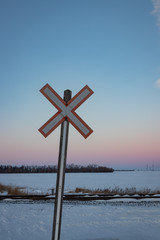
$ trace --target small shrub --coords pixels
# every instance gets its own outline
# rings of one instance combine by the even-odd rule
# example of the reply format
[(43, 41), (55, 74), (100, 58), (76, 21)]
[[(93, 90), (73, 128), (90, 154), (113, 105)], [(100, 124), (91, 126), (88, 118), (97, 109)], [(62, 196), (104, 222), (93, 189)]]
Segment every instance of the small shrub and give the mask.
[(25, 189), (24, 188), (12, 186), (13, 185), (6, 185), (0, 184), (0, 191), (1, 193), (6, 192), (10, 195), (26, 195), (26, 192), (21, 189)]

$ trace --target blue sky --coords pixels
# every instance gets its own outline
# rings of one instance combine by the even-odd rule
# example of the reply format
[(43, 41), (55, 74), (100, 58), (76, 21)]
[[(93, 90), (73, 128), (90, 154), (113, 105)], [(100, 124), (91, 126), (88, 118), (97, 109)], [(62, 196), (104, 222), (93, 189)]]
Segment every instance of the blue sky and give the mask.
[(17, 1), (6, 0), (1, 2), (0, 15), (0, 22), (1, 36), (0, 40), (1, 88), (1, 122), (0, 126), (1, 134), (1, 148), (0, 164), (57, 164), (60, 127), (46, 139), (37, 130), (57, 111), (39, 91), (48, 82), (62, 97), (64, 89), (71, 89), (74, 96), (86, 83), (95, 93), (76, 111), (87, 123), (95, 131), (86, 141), (71, 125), (69, 138), (68, 163), (84, 164), (91, 163), (103, 164), (115, 167), (144, 167), (148, 164), (154, 164), (160, 166), (160, 73), (160, 0), (154, 0), (116, 0), (48, 1), (37, 0)]

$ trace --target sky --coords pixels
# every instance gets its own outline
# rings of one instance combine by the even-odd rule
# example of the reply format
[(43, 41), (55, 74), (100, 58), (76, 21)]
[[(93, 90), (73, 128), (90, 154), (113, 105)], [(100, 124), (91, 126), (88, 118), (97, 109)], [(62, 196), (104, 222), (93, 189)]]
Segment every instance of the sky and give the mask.
[(103, 165), (117, 169), (145, 168), (152, 165), (156, 168), (160, 168), (160, 0), (60, 0), (45, 0), (1, 0), (0, 7), (0, 79), (1, 83), (0, 92), (1, 111), (0, 124), (0, 164), (7, 165), (56, 165), (58, 160), (60, 132), (60, 126), (45, 139), (38, 130), (45, 122), (58, 111), (39, 91), (47, 82), (62, 98), (64, 90), (70, 89), (73, 96), (83, 88), (86, 84), (94, 91), (93, 95), (76, 110), (80, 117), (95, 131), (86, 139), (70, 124), (67, 160), (68, 164), (78, 164), (82, 165), (91, 164)]

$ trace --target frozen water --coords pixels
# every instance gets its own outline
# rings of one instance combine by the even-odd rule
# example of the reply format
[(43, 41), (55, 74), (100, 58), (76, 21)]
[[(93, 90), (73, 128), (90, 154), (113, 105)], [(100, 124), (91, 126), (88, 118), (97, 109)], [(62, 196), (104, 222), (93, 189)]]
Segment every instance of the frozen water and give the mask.
[[(145, 188), (149, 188), (153, 190), (160, 189), (160, 171), (134, 171), (132, 172), (125, 172), (103, 173), (72, 173), (66, 174), (65, 181), (65, 191), (73, 190), (77, 187), (88, 188), (92, 189), (101, 188), (101, 189), (106, 188), (113, 188), (118, 187), (122, 188), (131, 187), (135, 187), (138, 191)], [(22, 187), (26, 187), (30, 192), (35, 191), (40, 191), (44, 193), (49, 192), (51, 188), (55, 188), (56, 184), (56, 174), (47, 174), (0, 174), (0, 183), (6, 184), (10, 184)]]

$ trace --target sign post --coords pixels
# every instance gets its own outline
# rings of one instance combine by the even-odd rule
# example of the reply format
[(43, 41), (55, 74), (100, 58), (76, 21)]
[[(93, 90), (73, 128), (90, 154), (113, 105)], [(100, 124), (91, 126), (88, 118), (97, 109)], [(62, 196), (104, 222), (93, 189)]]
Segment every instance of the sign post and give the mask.
[(59, 149), (58, 168), (57, 176), (56, 191), (55, 203), (54, 210), (53, 229), (52, 234), (52, 240), (60, 240), (61, 219), (62, 213), (63, 194), (64, 190), (65, 172), (66, 165), (67, 147), (68, 140), (69, 122), (81, 133), (84, 138), (87, 138), (93, 131), (75, 112), (76, 109), (94, 93), (87, 85), (72, 98), (71, 97), (71, 90), (64, 90), (64, 100), (47, 84), (39, 91), (57, 108), (58, 112), (47, 121), (39, 130), (42, 135), (46, 137), (57, 127), (61, 124), (61, 128), (60, 145)]
[[(59, 149), (58, 170), (57, 175), (56, 191), (56, 194), (54, 210), (53, 230), (52, 231), (52, 240), (56, 240), (60, 239), (61, 221), (62, 212), (63, 194), (64, 190), (65, 172), (66, 165), (67, 149), (68, 141), (69, 123), (67, 119), (61, 124), (60, 146)], [(64, 93), (64, 99), (66, 103), (71, 99), (71, 92), (70, 90), (66, 90)]]

